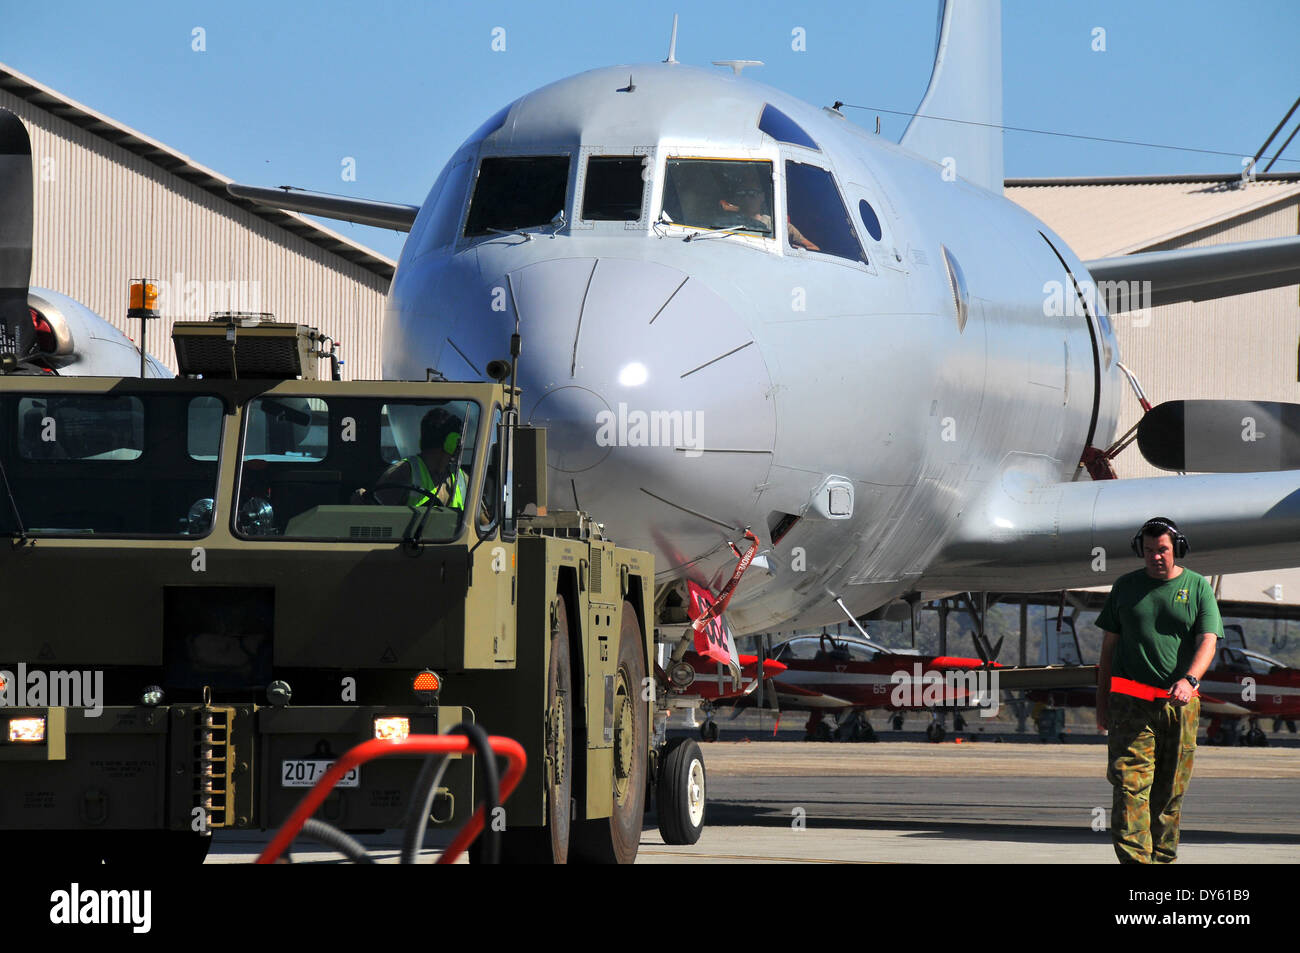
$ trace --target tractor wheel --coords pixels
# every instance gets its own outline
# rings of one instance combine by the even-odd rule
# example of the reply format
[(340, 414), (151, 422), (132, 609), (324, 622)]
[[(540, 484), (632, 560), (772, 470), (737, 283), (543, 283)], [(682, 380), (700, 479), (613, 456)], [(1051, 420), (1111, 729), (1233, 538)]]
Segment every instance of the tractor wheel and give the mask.
[(624, 601), (613, 690), (613, 769), (610, 780), (614, 810), (609, 818), (580, 819), (575, 822), (571, 838), (571, 856), (573, 860), (590, 863), (632, 863), (636, 857), (643, 823), (648, 759), (648, 707), (643, 695), (646, 678), (645, 646), (641, 626), (631, 603)]
[[(557, 595), (555, 618), (549, 653), (544, 760), (538, 767), (545, 773), (546, 803), (546, 823), (544, 827), (507, 828), (501, 835), (501, 859), (502, 863), (565, 864), (569, 857), (572, 819), (573, 704), (570, 632), (564, 599)], [(481, 862), (483, 837), (479, 836), (469, 850), (471, 862)]]

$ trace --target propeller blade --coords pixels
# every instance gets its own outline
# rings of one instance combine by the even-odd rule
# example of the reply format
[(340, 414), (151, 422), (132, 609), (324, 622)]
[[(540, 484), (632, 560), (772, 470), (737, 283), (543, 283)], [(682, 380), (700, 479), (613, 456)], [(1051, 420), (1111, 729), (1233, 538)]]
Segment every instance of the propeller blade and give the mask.
[(9, 353), (21, 359), (30, 353), (35, 343), (35, 330), (30, 316), (28, 293), (32, 262), (33, 207), (33, 178), (30, 140), (25, 125), (16, 115), (0, 108), (0, 354)]
[(1140, 452), (1149, 463), (1164, 470), (1227, 473), (1278, 471), (1300, 468), (1300, 404), (1286, 402), (1206, 399), (1169, 401), (1152, 408), (1138, 422), (1137, 441)]

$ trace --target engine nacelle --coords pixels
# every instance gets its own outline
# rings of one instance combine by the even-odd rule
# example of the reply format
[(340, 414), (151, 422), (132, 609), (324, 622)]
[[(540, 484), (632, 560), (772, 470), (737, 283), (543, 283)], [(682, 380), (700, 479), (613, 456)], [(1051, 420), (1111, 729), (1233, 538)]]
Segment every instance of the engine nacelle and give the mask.
[[(106, 320), (78, 301), (60, 293), (36, 287), (28, 289), (28, 304), (35, 316), (36, 337), (42, 361), (62, 375), (87, 376), (138, 376), (140, 367), (139, 352), (130, 339)], [(175, 375), (150, 354), (147, 358), (147, 378), (167, 378)]]

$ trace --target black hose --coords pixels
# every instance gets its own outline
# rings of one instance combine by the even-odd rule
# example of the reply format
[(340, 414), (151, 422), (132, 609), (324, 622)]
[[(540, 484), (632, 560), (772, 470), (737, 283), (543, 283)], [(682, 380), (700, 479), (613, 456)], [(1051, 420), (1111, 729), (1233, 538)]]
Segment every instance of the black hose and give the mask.
[(450, 734), (465, 734), (474, 746), (477, 754), (477, 764), (485, 791), (484, 805), (485, 809), (484, 827), (479, 836), (483, 839), (483, 849), (481, 853), (481, 862), (487, 864), (496, 864), (500, 862), (500, 832), (493, 827), (496, 810), (499, 806), (499, 776), (495, 755), (491, 750), (486, 732), (474, 723), (462, 723), (452, 728)]
[(425, 759), (416, 782), (411, 802), (411, 812), (404, 827), (404, 835), (400, 863), (405, 864), (418, 863), (418, 854), (437, 789), (450, 762), (449, 755), (429, 756)]
[(337, 850), (354, 863), (374, 864), (375, 860), (359, 842), (344, 832), (321, 820), (311, 818), (306, 821), (300, 833), (313, 838)]

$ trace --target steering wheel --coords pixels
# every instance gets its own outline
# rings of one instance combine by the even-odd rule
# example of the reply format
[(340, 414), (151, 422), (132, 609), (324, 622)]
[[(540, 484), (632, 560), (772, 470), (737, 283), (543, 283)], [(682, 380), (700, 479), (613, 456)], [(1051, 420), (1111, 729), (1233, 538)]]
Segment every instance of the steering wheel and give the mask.
[(385, 504), (378, 501), (376, 495), (379, 491), (389, 489), (401, 489), (427, 497), (426, 503), (420, 505), (446, 509), (444, 505), (424, 487), (395, 480), (381, 480), (366, 489), (363, 499), (373, 505), (409, 505), (404, 503), (398, 504)]

